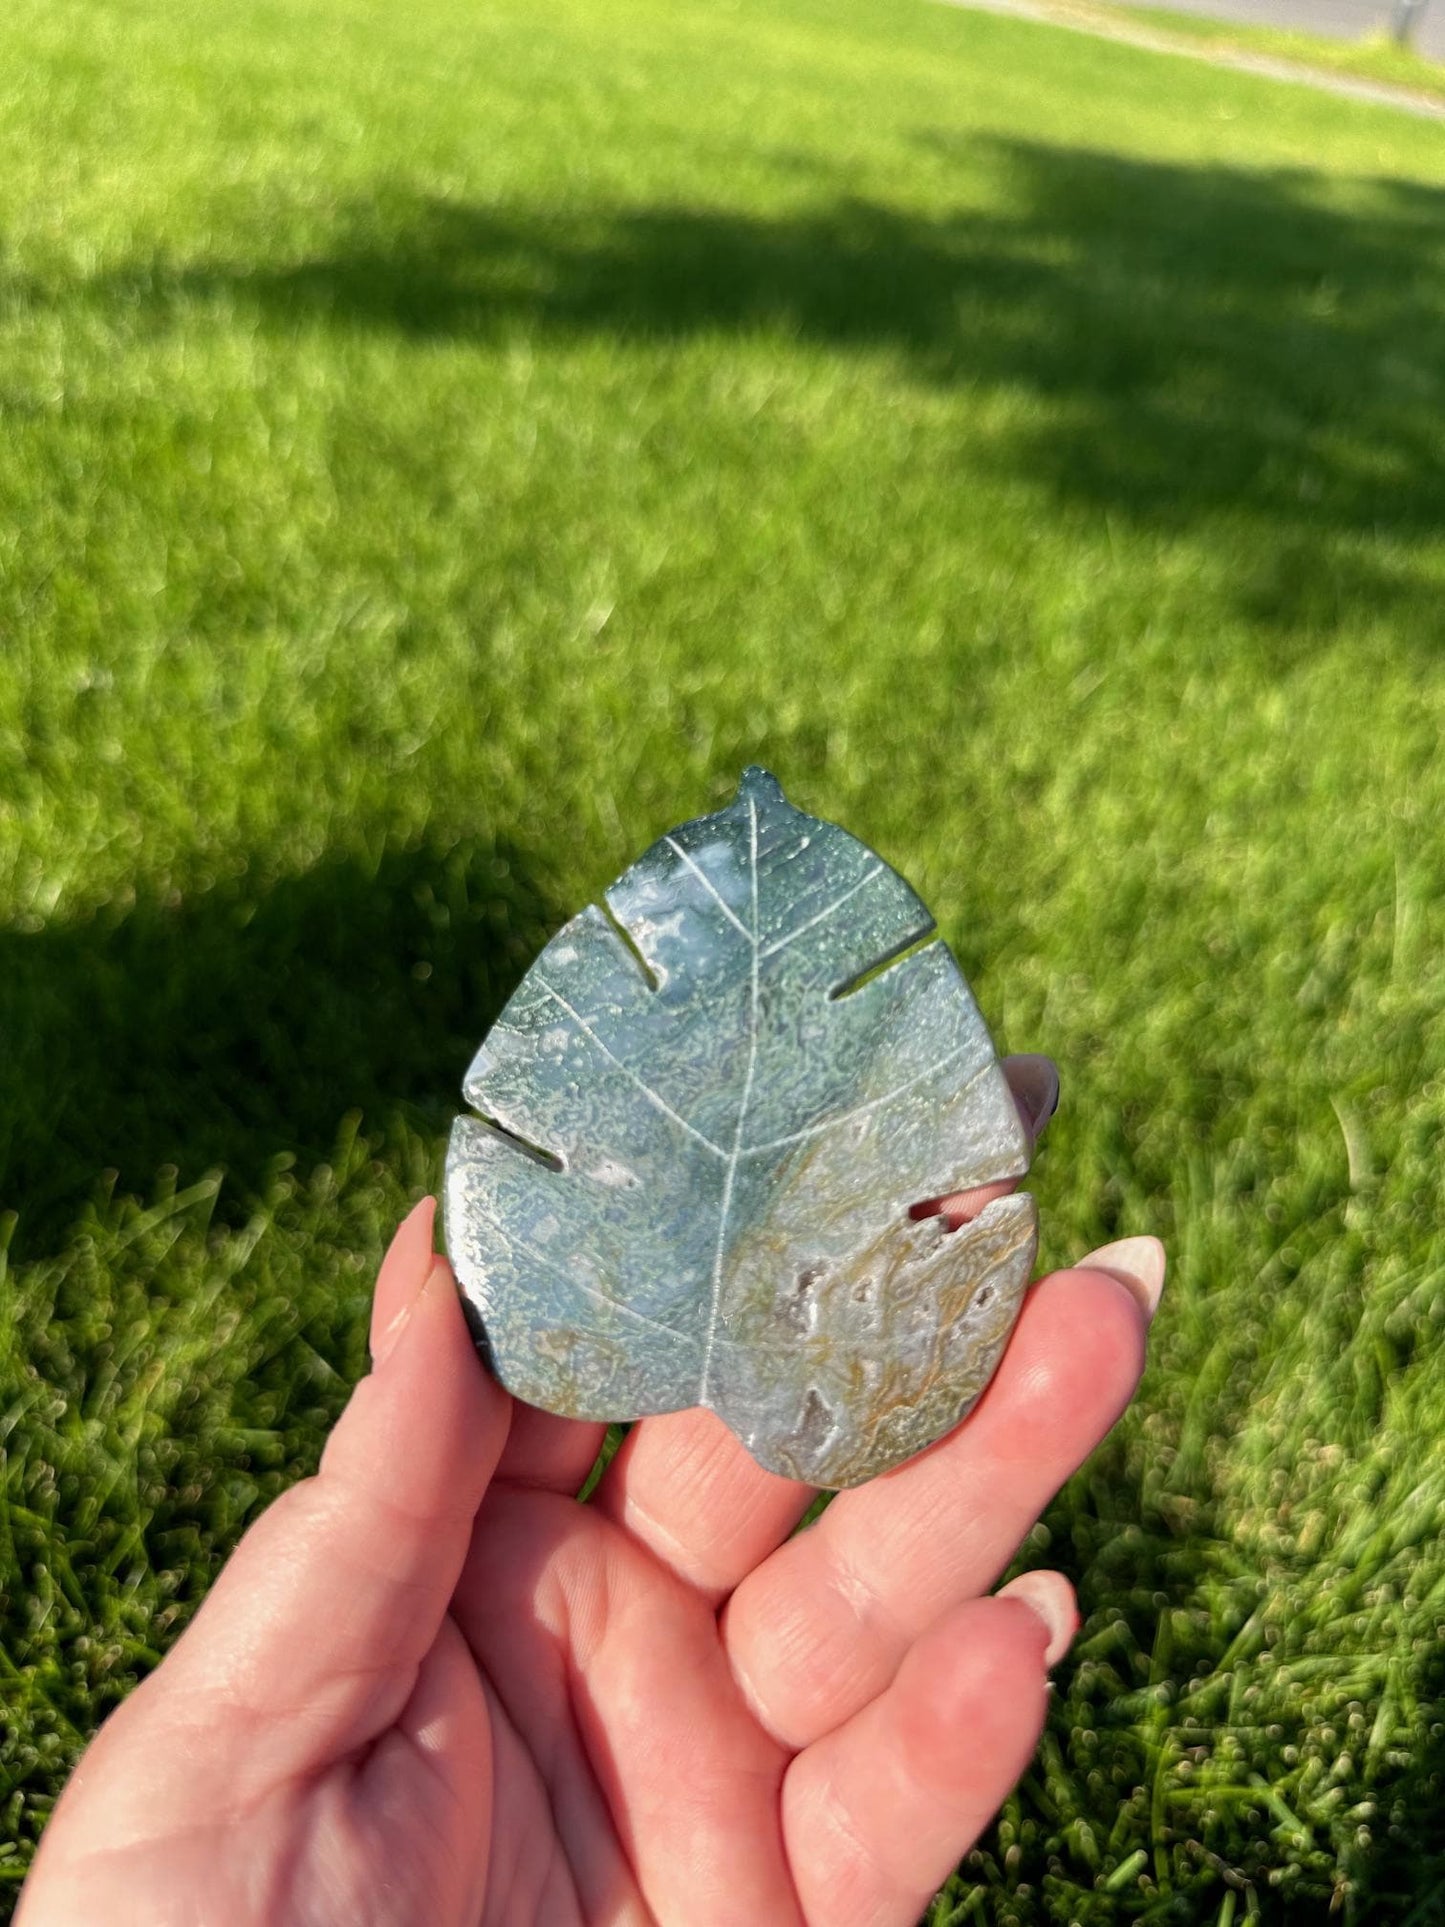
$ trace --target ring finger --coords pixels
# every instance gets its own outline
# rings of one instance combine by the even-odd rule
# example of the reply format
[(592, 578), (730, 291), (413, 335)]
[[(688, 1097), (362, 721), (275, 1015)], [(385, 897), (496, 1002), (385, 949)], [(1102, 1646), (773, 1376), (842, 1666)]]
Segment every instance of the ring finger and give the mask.
[(736, 1588), (722, 1621), (734, 1672), (760, 1720), (780, 1741), (801, 1748), (840, 1724), (887, 1687), (911, 1642), (950, 1608), (992, 1586), (1046, 1503), (1111, 1427), (1132, 1394), (1142, 1368), (1144, 1333), (1163, 1275), (1163, 1252), (1156, 1239), (1138, 1238), (1096, 1254), (1080, 1268), (1045, 1279), (1031, 1291), (997, 1374), (972, 1414), (944, 1440), (892, 1472), (839, 1497), (810, 1529), (781, 1547)]

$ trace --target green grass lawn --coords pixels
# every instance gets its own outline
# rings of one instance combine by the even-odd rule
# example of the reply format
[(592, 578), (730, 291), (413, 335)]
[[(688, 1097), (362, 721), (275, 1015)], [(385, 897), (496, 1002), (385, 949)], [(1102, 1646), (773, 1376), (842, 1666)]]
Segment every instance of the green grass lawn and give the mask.
[(195, 1), (10, 0), (0, 81), (0, 1204), (14, 1209), (0, 1313), (0, 1873), (13, 1889), (81, 1741), (178, 1632), (244, 1524), (316, 1455), (362, 1363), (369, 1279), (402, 1206), (434, 1183), (462, 1068), (539, 943), (666, 826), (724, 800), (751, 759), (894, 859), (932, 903), (1004, 1047), (1053, 1051), (1065, 1101), (1035, 1176), (1049, 1263), (1129, 1231), (1163, 1234), (1174, 1265), (1140, 1402), (1025, 1549), (1074, 1576), (1086, 1617), (1036, 1769), (934, 1911), (934, 1922), (1445, 1918), (1445, 1296), (1441, 1158), (1445, 1110), (1445, 148), (1433, 124), (1076, 35), (909, 0), (414, 0)]

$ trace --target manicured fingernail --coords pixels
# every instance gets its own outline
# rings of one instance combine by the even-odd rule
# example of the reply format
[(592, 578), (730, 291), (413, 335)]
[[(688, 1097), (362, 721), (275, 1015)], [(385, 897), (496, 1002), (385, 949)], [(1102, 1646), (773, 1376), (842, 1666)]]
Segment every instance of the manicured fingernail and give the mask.
[(1026, 1572), (999, 1590), (998, 1597), (1016, 1599), (1028, 1606), (1043, 1623), (1048, 1633), (1048, 1643), (1045, 1654), (1045, 1667), (1052, 1668), (1067, 1652), (1078, 1629), (1079, 1616), (1072, 1587), (1061, 1574), (1046, 1570)]
[(412, 1313), (412, 1303), (408, 1302), (391, 1320), (378, 1337), (374, 1354), (374, 1366), (379, 1367), (393, 1350)]
[(446, 1261), (438, 1255), (434, 1255), (421, 1284), (412, 1296), (393, 1317), (378, 1338), (374, 1356), (374, 1366), (379, 1368), (394, 1351), (415, 1310), (437, 1277), (447, 1273)]
[(1160, 1300), (1166, 1273), (1166, 1254), (1163, 1244), (1154, 1236), (1141, 1235), (1120, 1240), (1095, 1250), (1080, 1260), (1076, 1268), (1103, 1271), (1127, 1287), (1136, 1298), (1148, 1320), (1152, 1320)]
[[(380, 1363), (386, 1352), (393, 1348), (405, 1322), (405, 1311), (414, 1302), (432, 1258), (436, 1200), (426, 1196), (406, 1215), (390, 1242), (378, 1272), (374, 1295), (369, 1343), (374, 1366)], [(389, 1323), (378, 1326), (378, 1314), (389, 1311)], [(413, 1283), (421, 1272), (421, 1284)]]
[(1034, 1138), (1038, 1137), (1057, 1109), (1060, 1095), (1060, 1081), (1058, 1069), (1052, 1059), (1042, 1054), (1031, 1053), (1011, 1056), (1005, 1064), (1006, 1076), (1025, 1122)]

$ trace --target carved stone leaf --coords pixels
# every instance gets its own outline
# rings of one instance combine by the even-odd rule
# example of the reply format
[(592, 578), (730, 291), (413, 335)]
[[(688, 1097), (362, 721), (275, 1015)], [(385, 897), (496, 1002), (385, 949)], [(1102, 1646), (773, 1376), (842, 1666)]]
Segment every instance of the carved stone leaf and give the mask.
[(793, 809), (770, 774), (750, 768), (730, 806), (668, 833), (545, 947), (478, 1052), (463, 1086), (471, 1107), (453, 1126), (444, 1193), (448, 1245), (480, 1342), (500, 1380), (524, 1401), (567, 1416), (618, 1420), (699, 1405), (716, 1410), (767, 1469), (822, 1486), (856, 1485), (946, 1433), (979, 1395), (1002, 1351), (1030, 1274), (1037, 1231), (1032, 1198), (1000, 1198), (958, 1232), (907, 1215), (912, 1202), (1024, 1173), (1027, 1144), (979, 1011), (946, 945), (932, 941), (933, 918), (906, 882), (852, 835)]

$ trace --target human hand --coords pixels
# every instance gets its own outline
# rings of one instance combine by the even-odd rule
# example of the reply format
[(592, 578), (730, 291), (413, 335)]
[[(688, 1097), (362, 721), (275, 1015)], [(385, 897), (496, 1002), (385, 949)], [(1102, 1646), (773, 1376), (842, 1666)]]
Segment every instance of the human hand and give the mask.
[[(111, 1718), (81, 1760), (50, 1822), (19, 1909), (18, 1927), (194, 1927), (560, 1927), (570, 1922), (715, 1927), (909, 1927), (987, 1822), (1031, 1756), (1044, 1718), (1048, 1674), (1077, 1625), (1072, 1593), (1061, 1575), (1034, 1572), (987, 1596), (1041, 1509), (1117, 1418), (1134, 1389), (1164, 1264), (1155, 1239), (1129, 1239), (1033, 1286), (998, 1372), (973, 1413), (944, 1441), (868, 1485), (842, 1494), (806, 1532), (790, 1537), (814, 1492), (762, 1470), (714, 1415), (691, 1410), (636, 1424), (587, 1505), (575, 1502), (604, 1430), (517, 1405), (479, 1368), (447, 1261), (433, 1255), (431, 1199), (402, 1224), (379, 1273), (372, 1318), (373, 1362), (329, 1439), (318, 1474), (287, 1492), (250, 1528), (175, 1650)], [(1005, 1064), (1027, 1124), (1046, 1122), (1058, 1084), (1043, 1059)], [(954, 1217), (999, 1188), (941, 1206)]]

